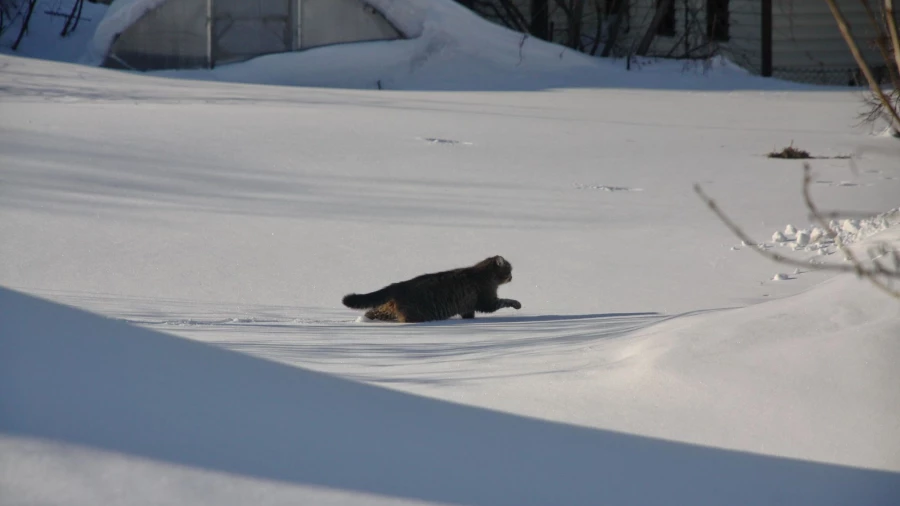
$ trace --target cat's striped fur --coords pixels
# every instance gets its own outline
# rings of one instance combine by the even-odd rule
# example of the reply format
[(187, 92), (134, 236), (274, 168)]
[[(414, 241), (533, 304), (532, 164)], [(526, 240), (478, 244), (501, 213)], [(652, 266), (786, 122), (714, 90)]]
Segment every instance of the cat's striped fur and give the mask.
[(497, 286), (512, 281), (512, 265), (501, 256), (493, 256), (469, 267), (422, 275), (409, 280), (392, 284), (369, 294), (351, 294), (344, 297), (342, 302), (345, 306), (356, 309), (371, 309), (364, 315), (370, 319), (411, 323), (447, 319), (459, 314), (464, 318), (474, 318), (475, 312), (490, 313), (505, 307), (520, 309), (521, 305), (517, 300), (497, 298)]

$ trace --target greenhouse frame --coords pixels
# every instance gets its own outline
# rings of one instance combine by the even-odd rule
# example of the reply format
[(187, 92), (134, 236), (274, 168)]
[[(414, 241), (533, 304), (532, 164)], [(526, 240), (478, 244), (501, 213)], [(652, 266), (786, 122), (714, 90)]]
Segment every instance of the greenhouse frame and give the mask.
[(403, 39), (407, 37), (368, 0), (176, 0), (150, 1), (132, 0), (114, 13), (129, 21), (116, 35), (104, 57), (103, 65), (108, 67), (141, 70), (212, 68), (218, 65), (243, 61), (266, 54), (303, 50), (333, 44)]

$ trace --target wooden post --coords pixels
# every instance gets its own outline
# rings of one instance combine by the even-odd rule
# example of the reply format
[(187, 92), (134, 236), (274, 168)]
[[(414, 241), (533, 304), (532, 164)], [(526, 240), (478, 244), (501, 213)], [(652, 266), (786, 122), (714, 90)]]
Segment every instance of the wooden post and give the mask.
[(773, 73), (772, 28), (773, 17), (772, 12), (772, 0), (762, 0), (761, 3), (762, 10), (761, 15), (761, 73), (763, 77), (771, 77)]
[(528, 28), (531, 35), (543, 40), (550, 40), (549, 25), (549, 11), (548, 0), (531, 0), (530, 5), (530, 25)]

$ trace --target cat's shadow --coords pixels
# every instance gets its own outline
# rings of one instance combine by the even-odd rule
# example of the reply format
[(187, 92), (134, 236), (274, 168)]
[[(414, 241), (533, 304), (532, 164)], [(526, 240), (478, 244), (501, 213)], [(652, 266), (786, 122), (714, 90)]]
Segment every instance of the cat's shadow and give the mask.
[(577, 314), (571, 315), (543, 315), (503, 316), (479, 315), (472, 319), (463, 319), (457, 316), (447, 320), (416, 323), (407, 325), (430, 326), (480, 325), (487, 325), (517, 323), (525, 324), (585, 320), (622, 319), (657, 319), (664, 316), (657, 312), (621, 312), (616, 313)]

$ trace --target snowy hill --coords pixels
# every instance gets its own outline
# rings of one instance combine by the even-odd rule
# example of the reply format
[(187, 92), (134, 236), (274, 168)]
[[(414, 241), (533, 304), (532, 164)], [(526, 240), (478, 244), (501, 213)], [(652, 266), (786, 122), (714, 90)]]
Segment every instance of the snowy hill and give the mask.
[[(607, 501), (617, 504), (723, 504), (738, 499), (745, 504), (888, 504), (897, 497), (897, 474), (642, 437), (621, 432), (557, 423), (401, 393), (295, 367), (289, 367), (110, 320), (3, 289), (0, 296), (5, 312), (0, 350), (0, 408), (0, 483), (5, 491), (3, 504), (117, 504), (186, 503), (228, 504), (296, 502), (342, 504), (440, 503), (445, 504), (594, 504)], [(883, 327), (878, 344), (885, 345), (900, 327)], [(525, 348), (551, 355), (555, 348), (530, 342)], [(596, 412), (611, 408), (597, 398)], [(675, 401), (679, 393), (671, 392), (663, 396)], [(708, 420), (708, 409), (694, 416)], [(636, 362), (647, 364), (647, 357), (635, 356)], [(599, 336), (581, 343), (603, 341)], [(532, 382), (547, 385), (547, 379)]]
[[(774, 90), (805, 89), (809, 86), (751, 76), (733, 63), (718, 59), (706, 64), (637, 59), (630, 65), (624, 60), (602, 60), (507, 29), (483, 19), (451, 0), (370, 0), (410, 37), (404, 40), (338, 44), (290, 53), (271, 54), (244, 62), (205, 69), (159, 71), (153, 74), (182, 78), (246, 83), (369, 89), (519, 91), (559, 88), (589, 88), (600, 87), (703, 90), (766, 89)], [(45, 4), (35, 10), (26, 35), (16, 51), (10, 50), (19, 33), (19, 18), (0, 37), (0, 53), (100, 66), (115, 39), (146, 12), (163, 3), (159, 0), (119, 0), (110, 6), (86, 3), (77, 29), (65, 38), (59, 36), (67, 18), (58, 14), (71, 11), (72, 1), (58, 1), (51, 7)]]

